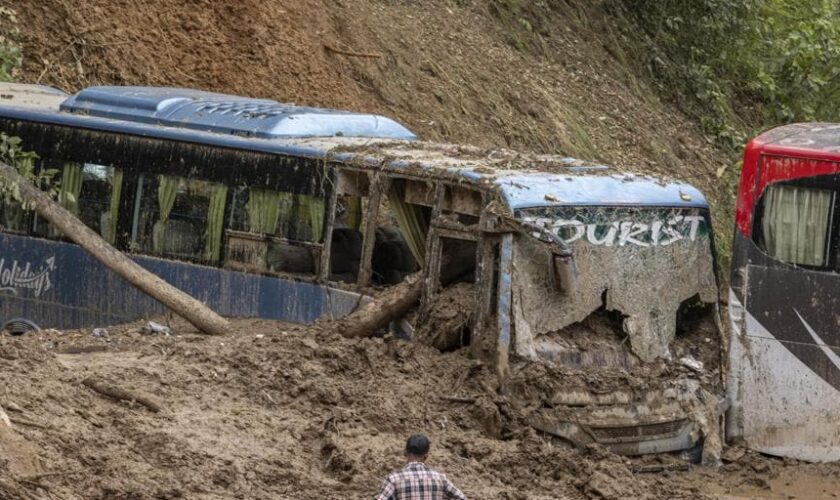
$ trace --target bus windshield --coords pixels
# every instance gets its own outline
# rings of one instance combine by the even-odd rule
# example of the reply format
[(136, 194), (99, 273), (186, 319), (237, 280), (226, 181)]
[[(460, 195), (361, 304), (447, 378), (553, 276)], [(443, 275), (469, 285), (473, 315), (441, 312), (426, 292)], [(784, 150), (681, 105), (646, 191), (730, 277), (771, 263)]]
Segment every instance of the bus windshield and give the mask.
[[(649, 207), (551, 207), (521, 210), (518, 219), (536, 230), (531, 233), (535, 238), (521, 239), (516, 249), (521, 272), (525, 274), (519, 302), (530, 335), (519, 335), (517, 348), (521, 352), (534, 352), (537, 337), (581, 321), (599, 309), (618, 312), (623, 319), (622, 330), (628, 335), (633, 352), (644, 361), (651, 361), (659, 357), (669, 358), (669, 346), (676, 333), (678, 311), (687, 303), (710, 304), (717, 298), (709, 222), (700, 209), (680, 209)], [(574, 293), (560, 293), (556, 282), (563, 279), (558, 260), (548, 261), (551, 257), (539, 242), (552, 235), (558, 238), (572, 250)], [(555, 272), (546, 273), (546, 265), (551, 265)]]

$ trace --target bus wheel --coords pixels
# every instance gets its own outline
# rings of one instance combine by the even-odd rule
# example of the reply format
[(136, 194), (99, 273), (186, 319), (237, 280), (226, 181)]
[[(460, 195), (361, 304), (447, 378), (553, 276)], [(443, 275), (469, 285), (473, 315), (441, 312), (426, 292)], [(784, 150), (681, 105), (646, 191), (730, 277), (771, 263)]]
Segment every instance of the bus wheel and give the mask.
[(24, 318), (15, 318), (6, 322), (3, 326), (2, 330), (3, 330), (14, 336), (18, 336), (31, 331), (40, 331), (41, 329), (36, 323)]

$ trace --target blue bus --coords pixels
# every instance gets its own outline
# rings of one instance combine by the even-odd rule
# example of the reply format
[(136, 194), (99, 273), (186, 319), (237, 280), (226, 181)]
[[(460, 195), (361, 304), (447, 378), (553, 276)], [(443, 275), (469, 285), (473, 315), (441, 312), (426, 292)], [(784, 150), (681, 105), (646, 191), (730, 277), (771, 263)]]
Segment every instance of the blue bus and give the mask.
[[(0, 132), (20, 138), (24, 150), (37, 152), (37, 168), (56, 171), (59, 203), (141, 265), (228, 317), (259, 317), (307, 324), (321, 317), (341, 318), (367, 300), (373, 288), (392, 286), (419, 271), (425, 284), (418, 312), (403, 327), (407, 332), (433, 321), (443, 305), (461, 304), (464, 320), (456, 340), (439, 346), (444, 349), (467, 348), (494, 359), (500, 374), (516, 386), (510, 367), (539, 361), (565, 375), (551, 380), (551, 392), (528, 419), (535, 428), (575, 444), (600, 443), (620, 453), (635, 454), (686, 449), (718, 436), (717, 415), (699, 415), (700, 402), (722, 395), (715, 262), (708, 206), (701, 192), (683, 182), (622, 173), (574, 159), (423, 142), (401, 124), (381, 116), (294, 106), (272, 101), (175, 88), (93, 86), (71, 95), (42, 86), (8, 85), (0, 89)], [(49, 224), (7, 196), (0, 200), (0, 323), (17, 333), (35, 327), (75, 328), (116, 324), (165, 312), (162, 306), (107, 270)]]

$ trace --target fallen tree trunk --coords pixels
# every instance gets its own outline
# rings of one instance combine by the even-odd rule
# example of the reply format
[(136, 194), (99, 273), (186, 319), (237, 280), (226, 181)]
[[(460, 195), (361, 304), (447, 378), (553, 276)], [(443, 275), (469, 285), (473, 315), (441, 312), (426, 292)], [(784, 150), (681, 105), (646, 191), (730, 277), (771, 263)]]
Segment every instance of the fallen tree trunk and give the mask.
[[(406, 278), (403, 282), (388, 289), (383, 293), (374, 297), (373, 301), (342, 319), (341, 326), (342, 335), (349, 338), (369, 337), (392, 321), (403, 317), (415, 306), (419, 303), (423, 289), (423, 270)], [(475, 253), (467, 246), (463, 246), (443, 258), (441, 263), (440, 280), (441, 284), (446, 286), (475, 271)]]
[(407, 278), (401, 283), (390, 288), (382, 294), (375, 297), (373, 301), (355, 311), (341, 320), (341, 332), (343, 336), (350, 338), (370, 337), (375, 331), (385, 326), (391, 321), (402, 317), (419, 302), (423, 287), (422, 277), (418, 274)]
[(22, 202), (31, 207), (42, 217), (51, 223), (65, 235), (84, 249), (108, 268), (139, 289), (187, 320), (203, 332), (209, 334), (221, 334), (229, 332), (230, 323), (210, 309), (204, 304), (173, 286), (158, 276), (148, 271), (116, 249), (91, 229), (17, 172), (15, 168), (0, 161), (0, 178), (4, 179), (12, 187), (16, 187)]

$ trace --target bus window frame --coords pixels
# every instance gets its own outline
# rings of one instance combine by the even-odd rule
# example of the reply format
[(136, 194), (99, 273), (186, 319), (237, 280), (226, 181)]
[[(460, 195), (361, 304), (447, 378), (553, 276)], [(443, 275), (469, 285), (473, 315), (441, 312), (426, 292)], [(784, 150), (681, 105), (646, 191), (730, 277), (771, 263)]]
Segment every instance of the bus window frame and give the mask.
[[(807, 177), (801, 177), (771, 182), (764, 185), (752, 211), (752, 224), (750, 240), (763, 255), (775, 262), (817, 272), (840, 272), (840, 172), (832, 174), (825, 174)], [(819, 189), (831, 189), (834, 195), (832, 208), (827, 229), (827, 238), (826, 265), (818, 266), (795, 263), (781, 260), (769, 254), (765, 246), (762, 224), (764, 214), (766, 194), (769, 188), (779, 185)], [(824, 178), (833, 178), (834, 184), (827, 187)]]
[[(320, 243), (313, 243), (327, 249), (321, 252), (320, 261), (327, 259), (332, 221), (329, 216), (335, 205), (334, 187), (335, 166), (321, 159), (272, 153), (107, 131), (0, 117), (0, 127), (9, 134), (20, 137), (25, 149), (35, 151), (39, 156), (39, 166), (55, 161), (89, 163), (122, 169), (124, 173), (123, 188), (115, 247), (127, 253), (224, 269), (224, 258), (220, 257), (219, 262), (211, 263), (174, 258), (130, 249), (130, 243), (136, 235), (135, 220), (139, 201), (138, 192), (140, 178), (161, 174), (182, 177), (186, 179), (220, 183), (228, 186), (224, 218), (228, 220), (234, 188), (242, 186), (275, 189), (279, 191), (324, 198), (325, 219)], [(2, 228), (6, 232), (34, 238), (46, 238), (33, 233), (32, 214), (27, 211), (26, 231), (22, 233)], [(324, 281), (323, 268), (316, 263), (316, 272), (311, 275), (293, 275), (295, 280)], [(226, 244), (226, 224), (222, 233), (222, 249)]]

